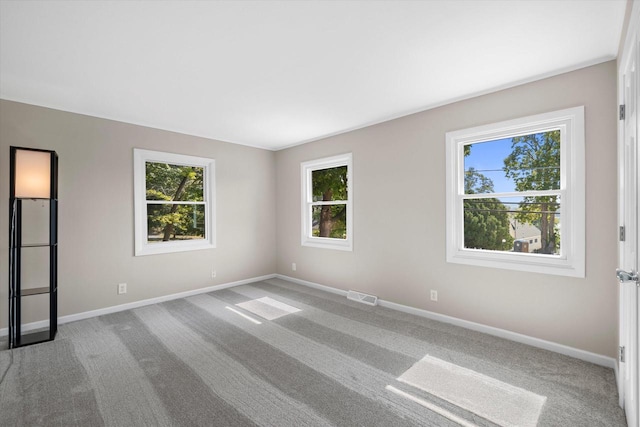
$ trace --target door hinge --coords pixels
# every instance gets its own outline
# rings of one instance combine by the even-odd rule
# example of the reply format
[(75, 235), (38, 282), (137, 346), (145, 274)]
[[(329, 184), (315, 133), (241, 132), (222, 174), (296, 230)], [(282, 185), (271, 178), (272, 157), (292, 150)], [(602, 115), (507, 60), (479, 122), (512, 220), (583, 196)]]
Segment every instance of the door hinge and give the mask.
[(626, 362), (625, 361), (625, 348), (624, 346), (620, 346), (619, 349), (619, 361), (622, 363)]
[(623, 104), (619, 106), (619, 120), (625, 120), (625, 105)]
[(625, 240), (625, 226), (620, 226), (619, 229), (619, 241), (624, 242)]

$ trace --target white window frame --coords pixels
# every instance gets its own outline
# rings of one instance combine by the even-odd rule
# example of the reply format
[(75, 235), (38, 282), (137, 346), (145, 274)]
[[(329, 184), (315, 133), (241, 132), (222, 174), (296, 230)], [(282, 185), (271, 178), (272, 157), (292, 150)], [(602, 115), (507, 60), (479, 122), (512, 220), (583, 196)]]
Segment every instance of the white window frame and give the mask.
[[(350, 251), (353, 249), (353, 180), (352, 153), (345, 154), (309, 161), (301, 163), (302, 215), (301, 214), (302, 234), (301, 242), (302, 246)], [(347, 166), (347, 190), (348, 200), (344, 201), (322, 202), (313, 202), (312, 187), (312, 171), (332, 168)], [(316, 205), (331, 204), (336, 204), (336, 202), (340, 204), (346, 204), (346, 239), (319, 237), (313, 236), (312, 231), (312, 206)]]
[[(215, 209), (215, 159), (139, 149), (134, 149), (134, 200), (135, 230), (135, 256), (139, 256), (207, 249), (216, 248)], [(205, 204), (205, 234), (204, 239), (148, 243), (147, 216), (147, 206), (150, 202), (146, 200), (146, 162), (164, 163), (183, 166), (195, 166), (203, 168), (203, 196)]]
[[(585, 151), (584, 106), (572, 108), (455, 131), (446, 133), (446, 256), (447, 262), (454, 263), (575, 277), (585, 278)], [(560, 194), (562, 206), (561, 246), (559, 255), (507, 252), (464, 248), (464, 218), (463, 201), (470, 196), (464, 194), (464, 145), (548, 131), (558, 129), (561, 133), (560, 161), (561, 173)], [(521, 197), (523, 193), (492, 193), (490, 197)], [(546, 195), (542, 192), (526, 192), (530, 195)]]

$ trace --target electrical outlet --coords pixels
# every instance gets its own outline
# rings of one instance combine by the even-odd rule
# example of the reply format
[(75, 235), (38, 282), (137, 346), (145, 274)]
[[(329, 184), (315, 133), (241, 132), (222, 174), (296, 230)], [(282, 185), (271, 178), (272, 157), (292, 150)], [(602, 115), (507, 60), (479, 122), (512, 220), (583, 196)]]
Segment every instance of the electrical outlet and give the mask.
[(216, 278), (217, 274), (216, 270), (212, 270), (211, 275), (212, 278)]
[(127, 292), (127, 284), (125, 283), (121, 283), (119, 284), (118, 285), (117, 292), (119, 295), (122, 294), (126, 294)]
[(431, 290), (430, 293), (430, 297), (431, 301), (438, 301), (438, 294), (437, 290)]
[(296, 263), (292, 263), (292, 267), (291, 265), (292, 271), (296, 271), (297, 268)]

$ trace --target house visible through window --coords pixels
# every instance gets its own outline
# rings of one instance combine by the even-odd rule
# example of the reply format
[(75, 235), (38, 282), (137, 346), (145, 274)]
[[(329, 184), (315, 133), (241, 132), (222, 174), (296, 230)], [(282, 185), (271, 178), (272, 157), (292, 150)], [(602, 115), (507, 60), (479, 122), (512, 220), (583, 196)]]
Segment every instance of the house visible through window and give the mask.
[[(561, 165), (560, 161), (561, 143), (561, 133), (559, 129), (474, 143), (464, 145), (464, 248), (509, 251), (515, 249), (531, 253), (550, 254), (559, 254), (561, 221), (560, 194)], [(540, 236), (542, 243), (539, 247), (533, 247), (534, 236)], [(513, 242), (530, 243), (526, 245), (514, 246)], [(504, 196), (495, 197), (499, 192)]]
[(583, 107), (571, 109), (454, 132), (447, 133), (448, 178), (447, 183), (447, 260), (453, 262), (574, 276), (584, 276), (584, 140)]
[(351, 183), (351, 170), (352, 158), (349, 154), (301, 163), (302, 181), (302, 245), (347, 250), (352, 249), (352, 215), (351, 200), (352, 196)]
[(214, 160), (197, 157), (135, 149), (134, 153), (135, 167), (136, 231), (136, 255), (140, 255), (209, 248), (214, 247), (213, 205)]

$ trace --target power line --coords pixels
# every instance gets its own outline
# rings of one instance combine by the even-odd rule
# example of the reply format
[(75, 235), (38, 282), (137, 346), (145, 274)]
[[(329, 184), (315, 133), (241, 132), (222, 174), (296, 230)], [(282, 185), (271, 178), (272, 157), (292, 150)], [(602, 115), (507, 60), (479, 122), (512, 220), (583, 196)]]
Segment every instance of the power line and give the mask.
[(533, 211), (511, 210), (485, 209), (470, 208), (465, 208), (464, 211), (467, 212), (475, 212), (498, 213), (504, 213), (527, 214), (548, 214), (559, 215), (562, 213), (555, 211)]
[[(506, 170), (504, 169), (477, 169), (472, 167), (468, 169), (465, 169), (465, 173), (478, 172), (503, 172)], [(560, 166), (549, 166), (545, 167), (522, 167), (516, 170), (535, 170), (556, 169), (561, 169)]]

